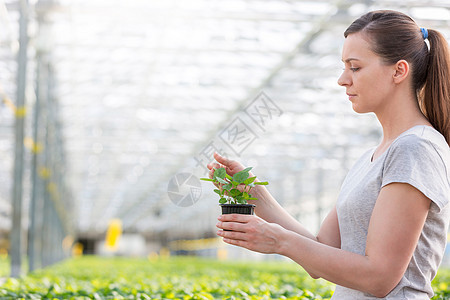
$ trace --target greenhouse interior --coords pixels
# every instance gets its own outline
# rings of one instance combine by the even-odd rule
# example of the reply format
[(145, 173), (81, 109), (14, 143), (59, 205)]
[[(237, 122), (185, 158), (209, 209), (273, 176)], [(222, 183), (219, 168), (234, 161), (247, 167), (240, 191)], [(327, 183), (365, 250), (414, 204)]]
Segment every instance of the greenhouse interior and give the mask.
[[(343, 87), (336, 83), (344, 67), (341, 59), (345, 28), (363, 13), (379, 9), (391, 9), (407, 13), (422, 27), (436, 29), (450, 39), (450, 0), (266, 0), (167, 0), (163, 1), (135, 0), (0, 0), (0, 156), (0, 298), (47, 299), (329, 299), (334, 288), (329, 282), (307, 279), (302, 268), (280, 255), (259, 253), (227, 244), (216, 234), (220, 205), (212, 183), (199, 179), (208, 177), (207, 164), (214, 161), (214, 152), (242, 163), (263, 181), (269, 182), (267, 189), (288, 212), (314, 234), (336, 201), (344, 177), (361, 154), (380, 143), (382, 131), (375, 114), (355, 114)], [(440, 300), (450, 296), (450, 253), (448, 247), (433, 287)], [(221, 275), (213, 270), (222, 269), (229, 275)]]

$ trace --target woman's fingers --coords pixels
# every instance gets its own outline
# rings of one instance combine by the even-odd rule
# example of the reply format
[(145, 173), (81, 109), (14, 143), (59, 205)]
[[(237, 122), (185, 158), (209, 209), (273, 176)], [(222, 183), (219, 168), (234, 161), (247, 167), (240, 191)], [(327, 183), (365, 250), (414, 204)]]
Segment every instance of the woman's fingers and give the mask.
[(256, 217), (253, 215), (235, 214), (224, 214), (218, 216), (218, 220), (222, 222), (233, 222), (246, 223)]
[(246, 241), (247, 236), (246, 235), (244, 232), (240, 232), (235, 230), (229, 231), (218, 230), (217, 234), (225, 239), (233, 240), (237, 240)]
[(217, 222), (216, 227), (220, 229), (225, 230), (236, 232), (244, 232), (245, 225), (244, 223), (228, 222), (219, 222), (221, 221)]
[(240, 163), (236, 161), (228, 159), (228, 158), (222, 156), (216, 152), (214, 154), (214, 159), (215, 157), (216, 161), (223, 165), (225, 167), (228, 174), (232, 175), (244, 169), (244, 166)]
[(243, 170), (244, 166), (240, 163), (236, 161), (228, 159), (228, 158), (222, 156), (216, 152), (213, 153), (215, 160), (219, 163), (211, 163), (206, 166), (210, 169), (210, 170), (219, 168), (224, 167), (226, 171), (229, 175), (233, 175), (239, 171)]
[(216, 227), (220, 229), (217, 233), (220, 237), (236, 240), (246, 240), (247, 236), (246, 230), (246, 226), (253, 216), (249, 215), (233, 214), (229, 214), (225, 215), (218, 216), (218, 220)]
[(222, 156), (216, 152), (214, 152), (214, 157), (216, 160), (217, 161), (222, 164), (228, 167), (230, 166), (231, 162), (230, 160)]
[(218, 163), (209, 163), (208, 165), (207, 163), (207, 168), (210, 170), (208, 174), (210, 178), (213, 178), (213, 176), (215, 169), (217, 169), (221, 167)]
[(264, 253), (277, 253), (280, 248), (280, 237), (282, 237), (284, 228), (277, 224), (270, 224), (256, 216), (252, 215), (247, 215), (229, 214), (218, 217), (219, 221), (216, 226), (221, 230), (217, 231), (217, 235), (223, 238), (223, 241), (229, 244), (235, 245), (249, 249), (253, 251)]
[(221, 167), (222, 166), (217, 163), (210, 163), (208, 164), (207, 165), (208, 169), (213, 170), (213, 169), (217, 169)]

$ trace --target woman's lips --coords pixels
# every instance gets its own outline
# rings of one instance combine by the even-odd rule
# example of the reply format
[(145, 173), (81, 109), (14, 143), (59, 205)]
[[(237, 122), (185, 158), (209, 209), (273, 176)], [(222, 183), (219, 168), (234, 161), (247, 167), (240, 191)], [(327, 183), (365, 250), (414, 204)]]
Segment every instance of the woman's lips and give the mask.
[(356, 97), (356, 94), (353, 94), (347, 93), (348, 97), (350, 101), (355, 97)]

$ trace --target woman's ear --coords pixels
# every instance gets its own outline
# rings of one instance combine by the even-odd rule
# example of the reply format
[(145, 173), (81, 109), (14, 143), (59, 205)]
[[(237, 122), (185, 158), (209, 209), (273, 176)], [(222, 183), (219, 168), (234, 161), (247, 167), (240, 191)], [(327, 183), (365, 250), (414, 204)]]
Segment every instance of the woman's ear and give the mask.
[(408, 77), (410, 70), (409, 63), (405, 60), (399, 60), (395, 65), (395, 72), (393, 76), (393, 78), (394, 82), (398, 84), (402, 82)]

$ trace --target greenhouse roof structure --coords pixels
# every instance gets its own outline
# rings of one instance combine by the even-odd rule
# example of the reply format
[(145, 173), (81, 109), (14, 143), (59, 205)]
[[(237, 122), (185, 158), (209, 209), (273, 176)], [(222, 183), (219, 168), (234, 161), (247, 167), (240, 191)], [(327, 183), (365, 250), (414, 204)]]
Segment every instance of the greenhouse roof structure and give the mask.
[(356, 115), (337, 81), (342, 70), (341, 51), (346, 27), (361, 14), (374, 9), (394, 9), (408, 13), (423, 27), (438, 29), (448, 37), (450, 33), (450, 2), (442, 0), (316, 1), (287, 0), (283, 1), (235, 0), (224, 1), (198, 0), (183, 1), (37, 0), (28, 2), (28, 49), (24, 109), (16, 105), (18, 85), (19, 15), (24, 1), (0, 0), (0, 93), (3, 101), (0, 107), (0, 228), (4, 233), (11, 229), (13, 177), (15, 150), (15, 118), (21, 115), (25, 118), (23, 193), (25, 217), (29, 214), (33, 172), (48, 182), (46, 186), (59, 217), (78, 236), (95, 236), (105, 233), (110, 219), (122, 219), (124, 231), (148, 234), (195, 235), (213, 230), (217, 213), (217, 199), (207, 182), (197, 186), (198, 178), (206, 175), (205, 164), (211, 160), (213, 151), (218, 151), (253, 167), (258, 177), (270, 181), (269, 189), (292, 214), (314, 229), (334, 200), (347, 170), (358, 155), (379, 141), (380, 132), (374, 115)]

